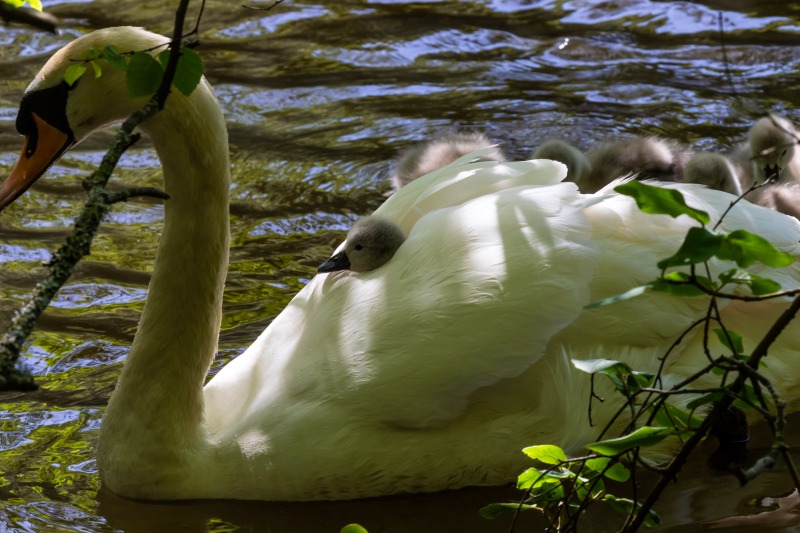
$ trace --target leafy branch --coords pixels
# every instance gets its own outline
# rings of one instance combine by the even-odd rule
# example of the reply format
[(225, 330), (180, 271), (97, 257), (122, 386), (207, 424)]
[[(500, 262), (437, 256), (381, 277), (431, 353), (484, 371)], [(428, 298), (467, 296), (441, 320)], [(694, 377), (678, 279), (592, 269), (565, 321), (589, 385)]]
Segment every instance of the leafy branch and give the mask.
[[(190, 93), (199, 82), (202, 74), (202, 65), (197, 73), (195, 54), (180, 46), (184, 21), (190, 0), (180, 0), (176, 13), (173, 37), (168, 50), (161, 53), (158, 60), (145, 53), (150, 59), (149, 66), (139, 70), (131, 65), (138, 54), (133, 54), (127, 65), (128, 86), (130, 91), (132, 77), (141, 78), (134, 82), (136, 90), (148, 90), (139, 95), (156, 93), (141, 110), (135, 112), (125, 120), (98, 169), (84, 180), (83, 185), (87, 192), (88, 199), (64, 245), (57, 250), (47, 265), (48, 271), (46, 278), (38, 284), (32, 297), (14, 317), (11, 326), (0, 340), (0, 390), (28, 390), (36, 388), (32, 377), (17, 365), (22, 346), (32, 331), (36, 321), (58, 291), (73, 273), (78, 262), (89, 253), (94, 235), (114, 203), (140, 196), (168, 199), (168, 195), (162, 191), (151, 188), (133, 188), (113, 193), (108, 192), (105, 187), (122, 154), (140, 138), (133, 130), (140, 124), (163, 108), (181, 64), (181, 58), (190, 57), (184, 63), (183, 72), (190, 72), (195, 83), (190, 89), (184, 78), (177, 90)], [(117, 69), (121, 66), (114, 61), (105, 60)], [(102, 75), (102, 69), (98, 70), (93, 66), (95, 76)], [(100, 57), (89, 57), (86, 61), (91, 63)], [(76, 76), (72, 83), (87, 71), (85, 70)], [(141, 77), (156, 78), (144, 81)]]
[[(788, 465), (794, 484), (800, 489), (800, 479), (789, 457), (785, 436), (785, 403), (768, 379), (758, 371), (770, 348), (800, 310), (800, 290), (782, 290), (781, 284), (744, 270), (756, 263), (779, 269), (795, 262), (795, 256), (777, 249), (765, 239), (745, 230), (717, 234), (718, 222), (711, 231), (705, 227), (711, 223), (708, 213), (688, 206), (679, 191), (632, 181), (620, 186), (615, 190), (633, 197), (643, 212), (677, 217), (683, 214), (697, 221), (701, 226), (690, 228), (677, 253), (657, 263), (662, 272), (656, 280), (588, 306), (599, 307), (634, 298), (647, 292), (663, 292), (674, 296), (703, 296), (709, 298), (706, 315), (690, 324), (660, 359), (655, 373), (637, 371), (624, 362), (609, 359), (572, 360), (577, 369), (590, 374), (589, 420), (592, 421), (592, 403), (603, 400), (595, 390), (595, 375), (609, 380), (615, 392), (623, 397), (622, 404), (610, 418), (600, 433), (598, 442), (585, 446), (591, 454), (570, 460), (560, 448), (550, 445), (535, 446), (524, 450), (529, 457), (548, 466), (542, 470), (531, 468), (518, 477), (518, 488), (526, 491), (520, 503), (493, 504), (481, 510), (484, 516), (493, 517), (506, 510), (539, 510), (550, 520), (550, 527), (559, 531), (576, 530), (579, 517), (592, 503), (606, 503), (626, 515), (621, 531), (634, 532), (642, 525), (657, 525), (659, 519), (652, 508), (669, 483), (675, 480), (689, 456), (709, 434), (720, 440), (720, 448), (713, 459), (734, 474), (742, 485), (776, 463), (780, 456)], [(794, 297), (751, 352), (746, 354), (741, 334), (725, 326), (720, 312), (719, 298), (758, 301), (782, 297)], [(708, 363), (691, 375), (665, 389), (662, 377), (670, 355), (690, 334), (702, 334), (702, 349)], [(746, 470), (742, 465), (750, 432), (741, 408), (754, 411), (765, 419), (773, 434), (773, 448)], [(658, 444), (667, 438), (677, 439), (682, 445), (666, 466), (654, 467), (641, 458), (642, 451)], [(658, 481), (641, 502), (637, 497), (636, 468), (643, 467), (658, 474)], [(602, 478), (614, 479), (608, 472), (612, 469), (621, 476), (614, 481), (628, 481), (633, 491), (633, 498), (620, 498), (607, 491)], [(721, 260), (735, 262), (735, 268), (712, 275), (711, 261)], [(709, 345), (715, 338), (729, 353), (715, 356)], [(623, 426), (618, 438), (607, 438), (612, 428)], [(709, 386), (709, 378), (718, 374), (718, 384)], [(680, 397), (685, 409), (669, 401)], [(623, 480), (622, 469), (630, 474)], [(739, 293), (745, 287), (750, 294)], [(632, 465), (629, 471), (622, 463)], [(599, 463), (610, 470), (598, 468)]]

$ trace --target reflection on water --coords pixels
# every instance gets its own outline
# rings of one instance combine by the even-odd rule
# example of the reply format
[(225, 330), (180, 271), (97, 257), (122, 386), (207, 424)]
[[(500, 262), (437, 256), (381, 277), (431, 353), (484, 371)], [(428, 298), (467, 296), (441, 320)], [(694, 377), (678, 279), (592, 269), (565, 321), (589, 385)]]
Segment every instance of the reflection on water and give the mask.
[[(768, 109), (793, 117), (800, 55), (795, 45), (799, 28), (797, 5), (781, 1), (687, 2), (672, 1), (448, 0), (426, 2), (347, 0), (333, 3), (288, 0), (271, 11), (251, 11), (221, 0), (210, 0), (201, 29), (203, 57), (229, 121), (233, 161), (232, 248), (219, 357), (212, 372), (242, 351), (310, 278), (356, 217), (375, 209), (385, 197), (387, 163), (402, 147), (449, 130), (475, 128), (504, 143), (507, 153), (522, 159), (546, 138), (564, 138), (584, 149), (610, 138), (644, 133), (666, 135), (705, 150), (726, 150), (739, 141), (754, 118)], [(142, 200), (116, 207), (84, 263), (42, 320), (25, 353), (43, 388), (35, 393), (5, 395), (0, 418), (0, 530), (31, 531), (336, 531), (349, 522), (361, 522), (373, 532), (436, 531), (505, 531), (508, 523), (482, 521), (476, 510), (484, 504), (514, 496), (503, 490), (475, 490), (357, 502), (301, 504), (227, 503), (144, 504), (124, 501), (100, 490), (93, 454), (100, 419), (133, 335), (144, 298), (160, 226), (161, 206)], [(101, 157), (109, 136), (101, 136), (68, 155), (46, 178), (0, 216), (0, 324), (6, 324), (42, 274), (39, 264), (62, 240), (83, 199), (80, 178)], [(79, 34), (96, 28), (122, 24), (141, 25), (162, 33), (170, 30), (172, 1), (143, 4), (131, 0), (45, 1), (45, 8), (64, 20), (61, 35), (35, 34), (15, 26), (3, 30), (0, 64), (0, 172), (8, 172), (20, 147), (13, 123), (20, 94), (48, 55)], [(659, 507), (667, 530), (696, 531), (701, 523), (729, 516), (761, 514), (758, 522), (718, 522), (750, 531), (796, 524), (793, 513), (767, 512), (796, 504), (780, 467), (739, 491), (734, 480), (708, 472), (698, 457)], [(117, 182), (159, 185), (159, 163), (147, 143), (125, 156)], [(726, 82), (718, 32), (717, 10), (722, 8), (731, 71), (740, 100)], [(599, 511), (590, 521), (595, 531), (613, 530), (613, 517)]]

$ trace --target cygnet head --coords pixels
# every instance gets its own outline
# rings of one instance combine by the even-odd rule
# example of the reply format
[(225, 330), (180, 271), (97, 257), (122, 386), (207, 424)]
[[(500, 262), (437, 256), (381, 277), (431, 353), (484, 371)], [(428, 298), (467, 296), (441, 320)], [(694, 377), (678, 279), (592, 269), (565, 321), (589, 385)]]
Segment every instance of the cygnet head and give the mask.
[(560, 162), (567, 166), (568, 171), (566, 179), (580, 185), (586, 182), (591, 172), (592, 168), (588, 160), (580, 150), (568, 143), (558, 140), (548, 140), (540, 145), (533, 154), (532, 159), (548, 159)]
[(689, 153), (677, 142), (654, 136), (646, 136), (606, 143), (586, 154), (591, 166), (591, 172), (586, 188), (581, 192), (595, 192), (613, 180), (633, 173), (637, 179), (655, 179), (669, 181), (682, 181), (684, 168), (689, 158)]
[(699, 152), (690, 159), (684, 170), (684, 181), (690, 183), (697, 183), (706, 185), (711, 188), (724, 191), (738, 196), (742, 194), (739, 178), (734, 167), (727, 157), (717, 153)]
[[(751, 128), (748, 135), (748, 141), (753, 168), (753, 175), (756, 182), (760, 183), (772, 178), (780, 181), (784, 172), (790, 165), (795, 153), (795, 146), (800, 139), (793, 125), (787, 120), (779, 116), (772, 114), (758, 120)], [(800, 176), (791, 175), (787, 179), (794, 180), (800, 180)]]
[[(414, 146), (403, 153), (396, 163), (391, 176), (391, 181), (395, 191), (401, 188), (417, 178), (443, 167), (463, 156), (478, 149), (492, 147), (493, 143), (482, 133), (454, 133)], [(475, 161), (506, 161), (506, 157), (499, 147), (495, 147), (490, 151)]]
[[(786, 182), (773, 185), (759, 189), (753, 201), (758, 204), (796, 218), (800, 221), (800, 183), (792, 182)], [(750, 200), (750, 195), (747, 199)]]
[(405, 236), (399, 228), (393, 223), (377, 217), (365, 217), (358, 220), (348, 233), (344, 250), (334, 255), (318, 267), (318, 272), (322, 273), (348, 269), (354, 272), (365, 272), (373, 270), (383, 265), (391, 259), (405, 240)]

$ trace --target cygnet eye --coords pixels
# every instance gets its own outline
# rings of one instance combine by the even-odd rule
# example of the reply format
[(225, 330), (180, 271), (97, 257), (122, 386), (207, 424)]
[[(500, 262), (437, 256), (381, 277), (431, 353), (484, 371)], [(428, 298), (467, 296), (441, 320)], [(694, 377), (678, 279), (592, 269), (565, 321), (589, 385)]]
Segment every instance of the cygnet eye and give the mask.
[(359, 244), (358, 244), (354, 246), (355, 251), (356, 250), (359, 251), (363, 249), (363, 246)]

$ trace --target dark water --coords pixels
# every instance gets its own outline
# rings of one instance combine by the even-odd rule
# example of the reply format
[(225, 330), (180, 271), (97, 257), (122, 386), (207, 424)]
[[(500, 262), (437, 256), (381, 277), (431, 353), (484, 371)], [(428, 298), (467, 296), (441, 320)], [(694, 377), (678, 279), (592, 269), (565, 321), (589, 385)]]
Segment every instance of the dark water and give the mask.
[[(702, 149), (725, 150), (741, 140), (752, 121), (767, 110), (800, 119), (795, 109), (800, 68), (800, 3), (718, 0), (699, 2), (628, 0), (337, 1), (288, 0), (271, 11), (244, 10), (236, 2), (208, 1), (200, 31), (207, 76), (215, 86), (228, 119), (233, 163), (232, 248), (217, 369), (244, 349), (314, 273), (355, 218), (376, 208), (385, 198), (388, 162), (404, 147), (455, 129), (476, 129), (503, 143), (508, 154), (523, 159), (544, 139), (564, 138), (585, 149), (604, 140), (639, 134), (661, 134)], [(144, 299), (160, 226), (162, 207), (143, 201), (119, 206), (103, 229), (89, 256), (42, 320), (24, 355), (43, 388), (37, 393), (4, 395), (0, 402), (0, 531), (258, 531), (271, 532), (334, 531), (355, 520), (374, 532), (439, 531), (506, 531), (509, 521), (486, 522), (476, 514), (481, 505), (514, 496), (513, 491), (479, 490), (358, 502), (303, 504), (216, 503), (146, 504), (123, 501), (101, 490), (92, 451), (103, 411), (133, 336)], [(62, 241), (84, 198), (79, 181), (101, 157), (110, 136), (101, 136), (70, 152), (43, 180), (0, 217), (0, 326), (8, 323), (42, 273), (40, 262)], [(119, 0), (45, 1), (45, 9), (63, 20), (58, 37), (9, 26), (0, 31), (0, 173), (8, 173), (21, 146), (13, 124), (21, 92), (50, 54), (79, 34), (110, 25), (139, 25), (163, 33), (171, 31), (173, 2)], [(697, 531), (708, 521), (775, 511), (738, 527), (744, 532), (794, 526), (796, 497), (788, 496), (791, 486), (781, 466), (739, 491), (734, 480), (709, 472), (698, 457), (658, 506), (667, 531)], [(153, 151), (145, 143), (125, 156), (117, 182), (159, 185), (159, 166)], [(721, 9), (733, 86), (726, 80), (717, 12)], [(593, 515), (589, 531), (614, 531), (614, 514)]]

